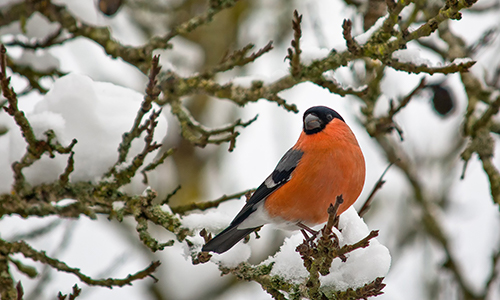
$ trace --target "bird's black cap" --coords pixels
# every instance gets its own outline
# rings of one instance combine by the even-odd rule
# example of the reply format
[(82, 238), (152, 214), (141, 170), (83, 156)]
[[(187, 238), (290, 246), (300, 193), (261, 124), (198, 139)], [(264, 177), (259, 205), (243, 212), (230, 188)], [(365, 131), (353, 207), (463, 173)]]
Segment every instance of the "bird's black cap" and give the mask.
[(310, 108), (304, 113), (303, 118), (303, 129), (306, 134), (314, 134), (319, 132), (323, 130), (326, 126), (329, 123), (335, 118), (339, 119), (344, 122), (345, 122), (343, 118), (334, 110), (330, 108), (323, 106), (315, 106)]

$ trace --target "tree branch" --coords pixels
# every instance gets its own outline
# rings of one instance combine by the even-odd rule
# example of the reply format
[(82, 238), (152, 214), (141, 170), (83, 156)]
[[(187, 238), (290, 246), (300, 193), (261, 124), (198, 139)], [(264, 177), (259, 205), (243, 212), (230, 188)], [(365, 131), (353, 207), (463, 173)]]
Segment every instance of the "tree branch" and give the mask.
[(79, 278), (83, 282), (89, 285), (100, 286), (111, 288), (114, 286), (120, 286), (131, 285), (133, 281), (142, 279), (148, 276), (154, 272), (160, 264), (160, 262), (156, 261), (152, 263), (146, 268), (134, 274), (129, 275), (125, 278), (121, 279), (106, 278), (108, 279), (94, 279), (80, 272), (79, 268), (73, 268), (58, 260), (49, 257), (43, 252), (36, 251), (23, 241), (9, 243), (0, 239), (0, 248), (2, 253), (9, 254), (21, 253), (24, 257), (49, 265), (56, 270), (73, 274)]

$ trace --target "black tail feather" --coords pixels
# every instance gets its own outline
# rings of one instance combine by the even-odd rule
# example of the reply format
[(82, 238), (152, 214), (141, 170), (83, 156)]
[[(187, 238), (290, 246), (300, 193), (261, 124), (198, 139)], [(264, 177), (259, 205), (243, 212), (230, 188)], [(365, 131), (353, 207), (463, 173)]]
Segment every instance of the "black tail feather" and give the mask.
[(227, 228), (212, 239), (203, 246), (202, 251), (206, 251), (206, 252), (210, 251), (218, 253), (223, 253), (227, 251), (235, 245), (239, 241), (249, 234), (257, 229), (258, 227), (254, 228), (242, 229), (237, 229), (238, 224)]

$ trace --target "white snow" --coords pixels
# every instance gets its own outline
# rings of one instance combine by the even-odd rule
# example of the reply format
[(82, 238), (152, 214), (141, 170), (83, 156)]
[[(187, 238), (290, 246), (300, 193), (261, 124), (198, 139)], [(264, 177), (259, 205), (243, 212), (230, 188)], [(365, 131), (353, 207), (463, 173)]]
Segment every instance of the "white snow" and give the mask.
[[(59, 29), (59, 25), (55, 23), (51, 23), (47, 18), (38, 12), (34, 12), (26, 21), (25, 27), (21, 28), (21, 24), (19, 21), (13, 22), (8, 26), (0, 27), (0, 37), (7, 36), (14, 36), (22, 41), (28, 41), (32, 39), (41, 39), (45, 38), (50, 34), (55, 32)], [(0, 8), (2, 5), (0, 2)]]
[[(79, 38), (48, 50), (58, 60), (62, 71), (91, 75), (94, 80), (73, 77), (74, 93), (67, 92), (64, 98), (75, 105), (65, 106), (64, 101), (42, 99), (41, 107), (24, 109), (39, 138), (49, 128), (55, 130), (62, 144), (66, 146), (73, 137), (79, 138), (76, 157), (81, 164), (80, 153), (89, 160), (82, 171), (76, 170), (71, 178), (93, 178), (99, 174), (100, 163), (113, 164), (121, 134), (128, 129), (142, 97), (135, 92), (97, 81), (111, 82), (140, 91), (144, 90), (146, 77), (129, 64), (108, 57), (101, 47), (86, 39)], [(367, 219), (371, 228), (381, 228), (378, 240), (391, 249), (393, 265), (384, 282), (388, 285), (380, 299), (426, 299), (429, 285), (442, 284), (442, 251), (432, 240), (417, 237), (401, 249), (399, 243), (419, 219), (409, 198), (412, 189), (400, 172), (390, 171)], [(493, 207), (487, 178), (478, 159), (472, 158), (464, 181), (458, 181), (460, 170), (440, 170), (447, 178), (454, 177), (450, 205), (442, 210), (440, 220), (450, 238), (450, 246), (467, 284), (476, 292), (483, 286), (492, 269), (490, 257), (498, 248), (500, 219), (497, 208)], [(281, 156), (295, 141), (300, 130), (301, 114), (287, 113), (273, 103), (261, 102), (234, 109), (244, 120), (259, 114), (259, 121), (242, 131), (232, 155), (220, 155), (217, 161), (218, 180), (211, 179), (209, 190), (231, 193), (258, 186), (273, 168)], [(74, 243), (60, 259), (93, 275), (97, 274), (120, 254), (126, 253), (136, 261), (127, 260), (119, 264), (119, 272), (108, 276), (124, 276), (146, 265), (153, 258), (145, 252), (132, 229), (132, 240), (122, 228), (118, 230), (103, 218), (96, 222), (82, 218), (75, 233)], [(429, 96), (423, 93), (417, 97), (395, 118), (405, 132), (404, 149), (419, 160), (426, 156), (437, 157), (450, 147), (467, 104), (459, 74), (445, 77), (449, 86), (456, 97), (457, 113), (446, 120), (438, 119), (429, 105)], [(178, 243), (155, 256), (164, 264), (154, 275), (161, 281), (155, 286), (173, 299), (198, 299), (208, 292), (229, 286), (230, 276), (221, 277), (215, 263), (192, 266), (190, 259), (182, 259), (183, 245)], [(341, 26), (344, 17), (354, 21), (353, 36), (362, 45), (387, 17), (382, 17), (368, 32), (359, 35), (361, 17), (358, 12), (341, 1), (306, 2), (297, 4), (299, 12), (304, 14), (301, 44), (305, 50), (303, 59), (321, 56), (321, 49), (310, 24), (310, 15), (316, 18), (324, 37), (323, 46), (341, 45), (337, 50), (345, 49)], [(367, 166), (367, 182), (364, 194), (387, 165), (379, 148), (356, 121), (360, 103), (352, 97), (341, 98), (309, 83), (304, 83), (280, 94), (291, 103), (295, 103), (301, 112), (313, 105), (326, 105), (337, 109), (355, 133), (365, 154)], [(369, 247), (350, 254), (346, 264), (335, 260), (331, 277), (340, 288), (383, 276), (388, 256), (385, 248), (374, 239)], [(282, 18), (290, 19), (290, 14), (274, 1), (260, 1), (261, 8), (243, 21), (238, 43), (264, 44), (274, 37)], [(126, 44), (139, 44), (146, 39), (123, 8), (112, 20), (102, 16), (95, 9), (95, 1), (62, 1), (85, 22), (111, 26), (113, 37)], [(283, 43), (238, 73), (237, 83), (247, 87), (255, 78), (270, 82), (288, 74), (289, 63), (283, 61), (292, 34)], [(0, 137), (0, 193), (10, 193), (12, 180), (11, 162), (25, 152), (25, 145), (10, 116), (2, 112), (0, 116), (1, 125), (8, 125), (10, 132)], [(170, 68), (187, 75), (194, 74), (203, 60), (203, 53), (195, 44), (176, 45), (184, 39), (174, 38), (174, 52), (161, 50), (163, 70)], [(205, 227), (213, 232), (223, 230), (242, 206), (240, 201), (232, 202), (201, 214), (197, 212), (182, 218), (183, 226), (198, 229)], [(498, 25), (496, 10), (483, 14), (464, 11), (462, 20), (449, 22), (451, 31), (462, 36), (468, 45), (477, 41), (485, 30)], [(376, 111), (385, 114), (384, 100), (397, 99), (407, 94), (420, 80), (421, 76), (388, 69), (382, 83), (383, 98), (378, 101)], [(27, 20), (27, 32), (23, 32), (19, 22), (0, 28), (0, 36), (4, 43), (16, 38), (25, 41), (43, 37), (58, 28), (36, 13)], [(267, 225), (261, 232), (262, 238), (238, 245), (228, 253), (212, 258), (213, 262), (229, 265), (248, 259), (245, 253), (252, 248), (252, 255), (268, 255), (272, 229)], [(289, 276), (304, 273), (304, 268), (295, 247), (303, 240), (299, 232), (287, 238), (276, 257), (275, 272), (288, 270)], [(109, 289), (84, 287), (92, 292), (78, 297), (84, 299), (132, 299), (148, 297), (143, 291), (152, 282), (146, 278), (130, 287)], [(34, 183), (57, 178), (66, 164), (67, 156), (58, 156), (52, 160), (45, 157), (26, 170), (29, 180)], [(498, 64), (500, 39), (496, 38), (492, 45), (482, 48), (475, 58), (479, 61), (470, 71), (481, 79), (485, 72), (493, 75)], [(0, 225), (2, 236), (10, 237), (17, 231), (26, 232), (52, 221), (55, 217), (23, 219), (15, 216), (2, 218)], [(269, 299), (269, 295), (256, 283), (235, 285), (218, 299)], [(60, 289), (65, 294), (77, 280), (74, 276), (53, 271), (53, 280), (48, 286), (43, 298), (54, 297)], [(363, 75), (364, 65), (355, 63), (334, 72), (340, 83), (356, 86), (356, 75)], [(29, 243), (34, 247), (53, 254), (62, 235), (61, 229)], [(429, 185), (427, 173), (437, 171), (425, 162), (416, 166), (428, 194), (434, 194), (439, 182)], [(172, 170), (167, 178), (159, 172), (149, 176), (152, 187), (155, 191), (177, 179)], [(342, 230), (342, 241), (365, 237), (357, 221)], [(395, 55), (408, 61), (428, 63), (426, 53), (411, 50)], [(31, 57), (16, 47), (8, 47), (8, 53), (14, 59), (22, 58), (31, 63), (38, 63), (43, 53)], [(20, 107), (28, 107), (42, 98), (36, 92), (20, 98)], [(24, 86), (25, 81), (14, 73), (11, 84), (20, 92)], [(28, 292), (36, 284), (13, 271)], [(109, 119), (120, 125), (102, 132), (102, 123)], [(124, 102), (135, 106), (120, 117), (118, 111)], [(100, 96), (99, 85), (121, 97)], [(493, 284), (490, 299), (498, 299), (498, 280)], [(103, 100), (115, 103), (107, 113), (99, 113), (105, 106)], [(201, 237), (190, 237), (198, 248), (204, 243)], [(57, 81), (59, 88), (55, 98), (60, 98), (64, 85)], [(72, 200), (64, 199), (54, 205), (68, 205)], [(494, 162), (497, 166), (500, 153), (497, 146)], [(453, 285), (441, 297), (453, 295)], [(0, 0), (0, 6), (19, 1)], [(430, 77), (437, 81), (445, 78), (438, 74)], [(364, 252), (369, 252), (376, 262), (364, 260), (369, 256)], [(221, 194), (211, 195), (199, 200), (212, 199)], [(186, 282), (197, 289), (184, 289)], [(92, 146), (98, 149), (96, 156), (92, 155)], [(72, 114), (72, 107), (82, 112)], [(123, 225), (135, 226), (126, 220)], [(168, 234), (164, 229), (155, 233)], [(99, 143), (92, 142), (94, 134)], [(452, 63), (465, 62), (461, 58)], [(88, 100), (92, 105), (80, 104)], [(41, 265), (28, 261), (40, 269)], [(158, 131), (156, 138), (164, 136)], [(323, 283), (330, 284), (325, 276)]]
[(194, 211), (187, 215), (182, 217), (182, 223), (184, 227), (194, 230), (200, 230), (206, 228), (210, 232), (219, 232), (229, 225), (232, 219), (237, 213), (240, 208), (244, 205), (242, 201), (229, 201), (220, 204), (220, 206), (216, 209), (210, 209), (204, 212)]
[(373, 25), (365, 32), (354, 37), (355, 41), (361, 45), (365, 44), (368, 41), (375, 31), (379, 30), (387, 18), (388, 14), (386, 15), (381, 17), (376, 21), (374, 25)]
[[(29, 120), (38, 139), (46, 139), (44, 133), (51, 128), (55, 133), (58, 141), (64, 146), (69, 145), (73, 139), (77, 139), (78, 143), (74, 147), (75, 170), (70, 176), (70, 180), (77, 181), (97, 180), (116, 162), (118, 145), (121, 141), (121, 135), (131, 128), (136, 114), (140, 107), (143, 95), (129, 89), (103, 82), (96, 82), (86, 76), (74, 74), (70, 74), (55, 81), (54, 85), (41, 101), (37, 103), (32, 113), (26, 115)], [(33, 184), (55, 181), (64, 169), (67, 163), (67, 155), (57, 155), (52, 159), (45, 154), (38, 162), (23, 171), (28, 181)], [(10, 121), (10, 130), (7, 134), (10, 139), (9, 152), (10, 162), (19, 160), (24, 153), (26, 145), (17, 126)], [(156, 129), (155, 140), (160, 143), (167, 131), (167, 125), (164, 117), (160, 116), (158, 125)], [(143, 146), (143, 138), (139, 138), (132, 145), (129, 158), (141, 151)], [(11, 182), (1, 182), (0, 190), (9, 190)], [(142, 174), (136, 178), (142, 180)], [(150, 161), (155, 154), (149, 156)], [(143, 186), (138, 192), (144, 190)], [(6, 166), (4, 169), (11, 170)]]
[(250, 257), (251, 253), (251, 249), (249, 245), (240, 242), (232, 248), (226, 252), (222, 254), (213, 253), (212, 256), (211, 261), (217, 264), (219, 264), (225, 267), (232, 268), (236, 267), (239, 263), (247, 261)]
[(75, 203), (78, 202), (77, 200), (73, 199), (63, 199), (56, 202), (54, 206), (61, 207), (65, 207)]
[[(405, 63), (411, 63), (415, 65), (425, 65), (429, 67), (440, 67), (444, 64), (440, 62), (433, 62), (427, 58), (422, 56), (426, 53), (419, 48), (409, 48), (407, 49), (403, 49), (393, 52), (392, 58), (396, 59), (400, 62)], [(458, 58), (453, 60), (453, 62), (445, 64), (453, 64), (457, 65), (464, 64), (474, 61), (473, 59), (469, 58)]]
[[(333, 263), (330, 274), (321, 278), (322, 285), (339, 290), (344, 290), (348, 288), (356, 288), (372, 281), (378, 277), (382, 277), (386, 275), (390, 267), (391, 259), (388, 249), (373, 238), (368, 247), (356, 250), (346, 255), (348, 259), (345, 263), (336, 258)], [(278, 275), (298, 283), (304, 281), (308, 275), (299, 254), (294, 250), (303, 240), (303, 235), (297, 230), (292, 236), (286, 238), (278, 253), (261, 263), (264, 264), (274, 263), (271, 275)], [(219, 232), (227, 226), (233, 217), (227, 212), (235, 209), (227, 206), (220, 209), (210, 210), (202, 214), (196, 213), (183, 217), (182, 222), (185, 227), (198, 231), (204, 227), (210, 232)], [(342, 214), (339, 226), (342, 232), (335, 230), (342, 246), (346, 244), (354, 244), (367, 236), (370, 232), (367, 226), (352, 207)], [(254, 240), (255, 235), (251, 234), (251, 238), (248, 244), (240, 242), (228, 251), (222, 254), (213, 253), (210, 261), (227, 267), (236, 267), (239, 263), (247, 261), (251, 255), (251, 245), (259, 242)], [(199, 235), (187, 238), (194, 244), (193, 251), (200, 251), (204, 241)], [(186, 257), (190, 255), (187, 245), (184, 245)], [(237, 204), (239, 201), (230, 201)], [(316, 229), (322, 228), (321, 224)], [(266, 231), (260, 234), (268, 234)]]
[[(217, 209), (211, 209), (203, 213), (199, 212), (194, 212), (182, 218), (182, 223), (184, 227), (191, 229), (197, 233), (204, 228), (213, 234), (221, 231), (228, 226), (237, 210), (243, 203), (239, 201), (230, 201), (220, 205), (223, 206)], [(239, 263), (247, 261), (251, 255), (251, 250), (250, 245), (240, 242), (223, 254), (212, 253), (211, 261), (226, 267), (236, 267)], [(194, 245), (190, 250), (185, 242), (183, 244), (185, 257), (192, 255), (190, 251), (199, 252), (204, 244), (204, 239), (196, 233), (194, 237), (188, 237), (189, 241)]]
[(301, 60), (301, 63), (307, 65), (316, 60), (320, 60), (326, 57), (327, 57), (330, 52), (330, 50), (326, 48), (312, 47), (308, 46), (305, 46), (301, 47), (302, 52), (300, 56)]
[[(343, 262), (338, 258), (334, 259), (329, 275), (320, 278), (323, 287), (329, 287), (339, 290), (345, 290), (348, 288), (356, 288), (361, 286), (387, 274), (391, 263), (391, 257), (387, 248), (380, 244), (375, 238), (370, 240), (370, 243), (368, 247), (355, 250), (347, 255), (347, 261)], [(274, 261), (274, 265), (270, 275), (277, 275), (300, 284), (307, 278), (309, 274), (303, 265), (303, 261), (295, 250), (298, 245), (303, 242), (303, 235), (299, 232), (297, 232), (290, 237), (286, 239), (284, 244), (276, 255), (263, 262), (262, 264), (268, 264)], [(353, 244), (359, 241), (368, 235), (370, 231), (364, 222), (357, 214), (353, 206), (341, 215), (339, 226), (342, 232), (336, 231), (341, 246), (348, 244)]]
[(121, 201), (116, 201), (112, 203), (113, 210), (117, 210), (121, 209), (125, 206), (125, 202)]
[[(339, 259), (335, 259), (332, 265), (331, 274), (322, 278), (322, 285), (344, 290), (350, 287), (355, 288), (372, 281), (376, 278), (385, 276), (389, 270), (391, 258), (388, 249), (382, 245), (375, 238), (370, 241), (370, 245), (366, 248), (356, 250), (348, 254), (348, 262), (342, 263)], [(303, 236), (299, 231), (295, 231), (293, 235), (285, 239), (284, 243), (277, 254), (261, 263), (266, 265), (274, 261), (274, 265), (271, 275), (279, 275), (297, 282), (303, 281), (308, 275), (299, 254), (294, 250), (303, 240)], [(239, 208), (244, 204), (240, 201), (229, 201), (217, 209), (212, 209), (202, 213), (195, 212), (182, 218), (183, 226), (196, 231), (206, 228), (210, 232), (216, 233), (223, 230), (230, 222)], [(343, 232), (336, 232), (342, 246), (346, 244), (354, 244), (367, 236), (370, 231), (367, 226), (357, 214), (356, 210), (352, 207), (341, 215), (339, 227)], [(251, 234), (251, 238), (248, 244), (240, 242), (228, 251), (222, 254), (213, 254), (211, 261), (227, 267), (235, 267), (240, 263), (248, 260), (251, 255), (251, 245), (260, 242), (255, 240), (255, 236)], [(194, 244), (193, 250), (200, 251), (204, 241), (199, 235), (187, 238)], [(187, 246), (185, 246), (185, 255), (189, 253)], [(263, 231), (262, 235), (269, 234)], [(322, 228), (322, 225), (315, 229)]]
[(26, 24), (26, 36), (30, 38), (34, 38), (41, 39), (46, 38), (48, 34), (56, 32), (59, 28), (59, 24), (50, 22), (47, 18), (38, 12), (36, 12), (31, 15)]
[(427, 59), (422, 57), (422, 52), (420, 49), (416, 48), (409, 48), (407, 49), (403, 49), (393, 52), (392, 57), (400, 62), (405, 63), (411, 63), (417, 65), (426, 65), (430, 67), (434, 64), (431, 61)]
[(31, 66), (34, 70), (42, 72), (51, 70), (59, 68), (59, 60), (49, 53), (50, 52), (43, 51), (23, 50), (21, 57), (14, 62), (20, 65), (27, 65)]
[(452, 64), (456, 64), (457, 65), (469, 63), (474, 61), (473, 59), (469, 58), (457, 58), (452, 61)]

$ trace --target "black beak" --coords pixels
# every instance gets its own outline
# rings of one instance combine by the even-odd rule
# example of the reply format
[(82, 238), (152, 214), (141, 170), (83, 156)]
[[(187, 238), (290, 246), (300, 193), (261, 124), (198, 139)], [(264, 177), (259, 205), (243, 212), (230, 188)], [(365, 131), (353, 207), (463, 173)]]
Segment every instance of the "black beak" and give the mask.
[(321, 120), (315, 115), (311, 113), (306, 116), (304, 120), (304, 127), (306, 131), (309, 131), (322, 128), (321, 127)]

